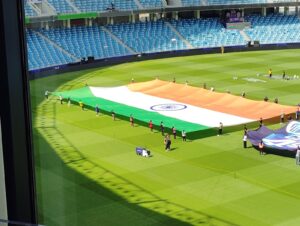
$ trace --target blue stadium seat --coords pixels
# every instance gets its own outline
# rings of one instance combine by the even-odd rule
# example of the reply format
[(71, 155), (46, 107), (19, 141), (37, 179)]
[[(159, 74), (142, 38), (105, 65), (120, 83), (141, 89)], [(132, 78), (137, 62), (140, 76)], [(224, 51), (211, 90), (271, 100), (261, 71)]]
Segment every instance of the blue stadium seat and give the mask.
[(160, 0), (139, 0), (143, 7), (146, 8), (162, 8), (163, 6), (162, 1)]
[(24, 5), (25, 3), (24, 9), (25, 7), (25, 15), (29, 17), (36, 16), (37, 16), (37, 14), (28, 3), (28, 1), (25, 1)]
[[(203, 5), (201, 6), (210, 5), (231, 5), (235, 4), (242, 5), (253, 4), (257, 4), (270, 3), (270, 0), (181, 0), (183, 6), (196, 6)], [(276, 3), (283, 2), (287, 2), (284, 0), (276, 0)]]
[(74, 61), (74, 59), (73, 59), (52, 45), (44, 39), (42, 38), (31, 30), (27, 28), (26, 32), (27, 40), (28, 58), (29, 66), (29, 70), (44, 68), (54, 66), (65, 64), (67, 64)]
[(111, 2), (112, 3), (113, 1), (115, 10), (125, 11), (128, 10), (134, 10), (138, 9), (137, 5), (135, 4), (134, 0), (113, 0), (115, 1), (107, 0), (100, 0), (102, 1), (96, 0), (74, 0), (74, 4), (83, 12), (94, 12), (105, 11), (109, 8), (112, 8)]
[(282, 43), (289, 43), (300, 42), (300, 32), (299, 34), (300, 26), (300, 19), (296, 16), (289, 16), (277, 14), (271, 14), (265, 17), (256, 15), (246, 17), (247, 21), (251, 22), (252, 27), (245, 30), (247, 34), (252, 40), (256, 40), (261, 41), (259, 42), (263, 44)]
[(60, 14), (75, 13), (74, 9), (69, 5), (69, 3), (64, 0), (48, 0), (49, 3), (55, 8), (57, 13)]
[(140, 22), (132, 24), (133, 23), (126, 23), (118, 25), (110, 25), (106, 27), (112, 32), (119, 38), (124, 41), (124, 43), (133, 49), (137, 52), (142, 53), (149, 53), (154, 52), (169, 51), (187, 49), (187, 47), (182, 40), (177, 37), (170, 28), (166, 25), (164, 21), (161, 20), (156, 22)]
[(57, 28), (48, 30), (39, 30), (41, 33), (56, 43), (61, 47), (66, 50), (70, 53), (79, 58), (94, 56), (95, 59), (100, 59), (112, 57), (129, 55), (131, 54), (126, 48), (115, 41), (112, 37), (102, 30), (100, 26), (87, 27), (81, 26), (76, 27), (68, 28)]
[(246, 42), (239, 32), (240, 31), (234, 30), (226, 30), (217, 18), (210, 18), (208, 19), (190, 19), (176, 20), (172, 20), (171, 23), (181, 34), (185, 39), (191, 43), (194, 47), (199, 48), (215, 47), (226, 46), (233, 46), (242, 45), (246, 44)]

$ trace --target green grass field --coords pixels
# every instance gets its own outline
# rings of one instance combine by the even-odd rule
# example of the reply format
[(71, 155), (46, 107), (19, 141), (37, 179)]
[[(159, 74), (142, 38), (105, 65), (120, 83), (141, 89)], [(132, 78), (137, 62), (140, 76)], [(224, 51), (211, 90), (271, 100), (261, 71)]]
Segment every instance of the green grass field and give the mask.
[[(267, 95), (272, 101), (276, 96), (282, 104), (297, 105), (300, 101), (300, 80), (270, 80), (257, 74), (267, 74), (268, 69), (272, 67), (274, 75), (281, 75), (284, 69), (288, 75), (300, 74), (300, 50), (282, 50), (243, 53), (219, 54), (173, 58), (124, 64), (116, 66), (51, 76), (46, 78), (31, 81), (31, 100), (33, 115), (36, 174), (40, 223), (47, 225), (110, 225), (114, 226), (217, 225), (300, 225), (300, 167), (296, 166), (293, 158), (270, 154), (262, 156), (253, 148), (242, 149), (242, 130), (227, 133), (220, 137), (212, 136), (183, 143), (181, 139), (173, 140), (173, 152), (164, 152), (162, 135), (158, 132), (151, 133), (148, 128), (142, 126), (130, 127), (129, 122), (121, 120), (113, 121), (111, 117), (103, 115), (96, 117), (94, 111), (83, 111), (77, 106), (62, 105), (53, 97), (46, 101), (44, 97), (45, 90), (68, 90), (82, 87), (87, 83), (93, 86), (114, 86), (128, 84), (133, 77), (136, 82), (151, 80), (157, 77), (163, 80), (172, 80), (175, 76), (178, 83), (184, 83), (187, 79), (190, 85), (201, 86), (204, 82), (222, 92), (229, 90), (234, 94), (239, 95), (245, 90), (248, 98), (261, 100)], [(136, 146), (145, 146), (152, 151), (154, 157), (148, 158), (137, 157), (134, 150)], [(238, 80), (233, 80), (233, 76), (238, 76)], [(250, 79), (259, 79), (256, 83)], [(279, 124), (271, 126), (279, 128)]]

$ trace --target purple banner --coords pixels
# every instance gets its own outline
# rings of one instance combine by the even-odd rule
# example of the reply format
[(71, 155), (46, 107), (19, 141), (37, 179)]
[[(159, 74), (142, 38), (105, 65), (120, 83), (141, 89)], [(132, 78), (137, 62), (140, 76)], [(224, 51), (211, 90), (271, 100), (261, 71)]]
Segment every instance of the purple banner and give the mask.
[(255, 146), (258, 146), (259, 142), (263, 140), (265, 147), (282, 150), (295, 151), (300, 144), (300, 122), (296, 121), (292, 121), (288, 123), (288, 124), (281, 128), (277, 130), (271, 130), (264, 126), (263, 126), (258, 129), (254, 131), (248, 131), (248, 138), (251, 143)]

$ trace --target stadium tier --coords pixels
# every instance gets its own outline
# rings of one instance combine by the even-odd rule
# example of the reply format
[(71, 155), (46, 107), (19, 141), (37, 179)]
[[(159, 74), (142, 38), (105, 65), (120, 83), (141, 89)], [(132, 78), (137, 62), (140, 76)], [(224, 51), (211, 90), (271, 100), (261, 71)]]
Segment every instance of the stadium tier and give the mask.
[(162, 0), (139, 0), (143, 7), (146, 8), (159, 8), (163, 7), (163, 5)]
[(25, 1), (24, 5), (25, 11), (25, 15), (27, 16), (31, 16), (29, 17), (33, 16), (37, 16), (37, 14), (32, 8), (29, 4), (28, 1)]
[(62, 14), (75, 12), (74, 11), (74, 10), (69, 3), (65, 0), (48, 0), (48, 1), (55, 9), (58, 14)]
[(134, 1), (135, 0), (125, 0), (127, 1), (121, 0), (117, 0), (113, 1), (109, 0), (100, 0), (102, 1), (96, 0), (75, 0), (74, 3), (82, 12), (92, 12), (105, 11), (109, 9), (122, 10), (134, 10), (139, 9)]
[(28, 29), (26, 32), (27, 40), (28, 51), (28, 55), (29, 69), (36, 69), (49, 67), (74, 62), (74, 59), (62, 51), (33, 31)]
[(245, 19), (251, 22), (252, 28), (245, 29), (245, 31), (252, 40), (259, 40), (261, 44), (280, 43), (289, 43), (300, 42), (300, 32), (299, 34), (300, 26), (300, 19), (296, 16), (285, 16), (277, 14), (272, 14), (265, 17), (259, 16), (250, 16)]
[(292, 1), (278, 0), (181, 0), (183, 6), (200, 6), (219, 5), (240, 5), (259, 4), (276, 3), (285, 2), (295, 2), (296, 0)]
[(66, 28), (62, 29), (62, 28), (51, 29), (47, 31), (43, 29), (39, 30), (39, 32), (73, 55), (79, 58), (93, 56), (97, 59), (107, 58), (112, 57), (129, 55), (130, 53), (125, 47), (121, 45), (111, 37), (108, 33), (104, 32), (100, 26), (86, 27), (79, 26), (79, 27)]
[[(166, 21), (162, 20), (146, 22), (126, 23), (112, 25), (87, 27), (83, 26), (75, 26), (71, 28), (52, 28), (48, 30), (44, 29), (34, 30), (28, 29), (27, 36), (28, 36), (29, 60), (30, 70), (35, 69), (64, 64), (77, 61), (82, 58), (92, 56), (96, 59), (124, 56), (142, 53), (151, 53), (158, 52), (182, 50), (194, 48), (207, 48), (225, 46), (233, 46), (246, 45), (247, 41), (238, 30), (233, 30), (225, 29), (218, 19), (211, 18), (209, 19), (187, 19)], [(271, 15), (265, 17), (257, 16), (250, 16), (245, 19), (252, 23), (252, 28), (248, 28), (244, 30), (246, 35), (252, 40), (258, 40), (261, 44), (276, 43), (290, 43), (300, 42), (300, 22), (299, 18), (295, 16)], [(39, 57), (42, 53), (46, 57), (43, 60)]]
[(166, 51), (176, 50), (187, 49), (187, 47), (184, 43), (171, 29), (166, 23), (166, 22), (161, 20), (156, 22), (141, 22), (133, 24), (129, 23), (118, 25), (110, 25), (106, 27), (112, 32), (119, 38), (127, 45), (139, 53), (146, 53)]
[(190, 44), (195, 48), (212, 47), (228, 46), (245, 45), (246, 42), (240, 33), (236, 30), (229, 30), (225, 29), (218, 19), (214, 18), (209, 19), (204, 19), (200, 20), (194, 19), (172, 20), (171, 23)]
[[(128, 11), (142, 9), (160, 8), (164, 6), (162, 0), (136, 0), (138, 1), (130, 0), (113, 0), (115, 1), (107, 0), (75, 0), (71, 1), (63, 0), (47, 0), (48, 3), (53, 7), (55, 11), (54, 13), (61, 14), (77, 13), (88, 12), (100, 12), (113, 10), (122, 11)], [(25, 1), (25, 12), (26, 16), (30, 17), (37, 16), (37, 14), (28, 3), (28, 1)], [(34, 0), (31, 4), (35, 4)]]

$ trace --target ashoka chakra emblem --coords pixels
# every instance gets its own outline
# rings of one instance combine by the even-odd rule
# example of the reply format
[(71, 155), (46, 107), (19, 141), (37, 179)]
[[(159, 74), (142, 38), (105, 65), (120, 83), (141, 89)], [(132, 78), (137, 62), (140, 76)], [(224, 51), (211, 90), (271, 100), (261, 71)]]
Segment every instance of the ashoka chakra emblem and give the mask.
[(151, 107), (151, 110), (158, 111), (177, 111), (182, 110), (187, 108), (187, 106), (182, 104), (162, 104), (158, 105), (155, 105)]

